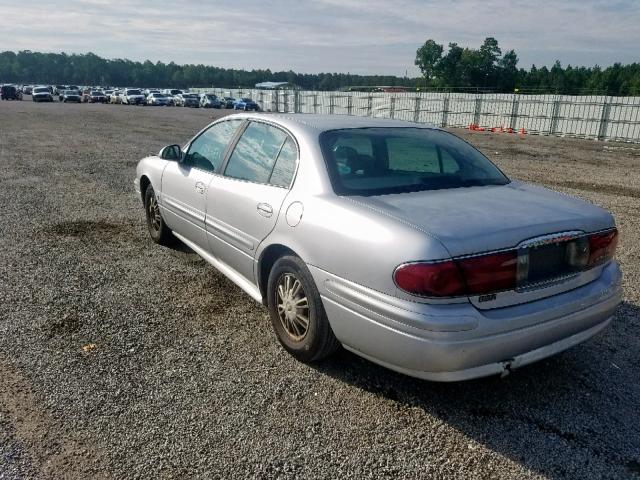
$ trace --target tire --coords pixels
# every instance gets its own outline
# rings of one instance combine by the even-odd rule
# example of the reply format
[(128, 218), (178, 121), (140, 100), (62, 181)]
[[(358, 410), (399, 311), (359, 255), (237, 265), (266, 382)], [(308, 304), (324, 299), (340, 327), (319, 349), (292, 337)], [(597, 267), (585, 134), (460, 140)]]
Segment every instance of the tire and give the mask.
[(145, 191), (144, 200), (145, 213), (149, 234), (154, 242), (165, 246), (170, 245), (174, 242), (174, 238), (171, 232), (167, 226), (160, 212), (153, 187), (150, 184)]
[[(268, 307), (273, 328), (280, 343), (288, 352), (298, 360), (307, 363), (323, 359), (336, 351), (340, 345), (331, 328), (318, 291), (307, 267), (301, 259), (295, 256), (285, 256), (276, 261), (270, 273), (267, 287)], [(283, 301), (281, 292), (285, 292)], [(295, 293), (292, 297), (287, 294)], [(304, 322), (306, 318), (306, 329)]]

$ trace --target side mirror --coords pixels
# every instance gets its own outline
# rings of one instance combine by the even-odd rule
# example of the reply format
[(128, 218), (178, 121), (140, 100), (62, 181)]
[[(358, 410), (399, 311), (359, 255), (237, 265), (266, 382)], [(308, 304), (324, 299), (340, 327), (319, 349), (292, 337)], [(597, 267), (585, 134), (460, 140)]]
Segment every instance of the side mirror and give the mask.
[(182, 161), (183, 153), (180, 146), (176, 144), (172, 144), (162, 148), (159, 153), (159, 157), (162, 159), (178, 161)]

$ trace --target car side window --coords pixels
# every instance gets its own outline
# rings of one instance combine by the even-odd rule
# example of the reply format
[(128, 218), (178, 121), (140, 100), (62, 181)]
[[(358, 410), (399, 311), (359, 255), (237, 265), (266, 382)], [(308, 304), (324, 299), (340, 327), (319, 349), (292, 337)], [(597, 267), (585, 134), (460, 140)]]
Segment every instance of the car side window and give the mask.
[(278, 128), (259, 122), (251, 122), (246, 129), (239, 140), (229, 160), (225, 170), (225, 175), (234, 178), (260, 183), (268, 183), (272, 173), (278, 155), (288, 135)]
[(242, 120), (229, 120), (214, 125), (192, 141), (185, 156), (184, 165), (208, 171), (213, 172), (219, 167), (223, 159), (224, 152), (228, 144), (232, 139)]
[(269, 183), (276, 186), (285, 187), (289, 187), (293, 178), (295, 171), (297, 156), (297, 150), (295, 144), (291, 138), (288, 136), (280, 151), (269, 180)]

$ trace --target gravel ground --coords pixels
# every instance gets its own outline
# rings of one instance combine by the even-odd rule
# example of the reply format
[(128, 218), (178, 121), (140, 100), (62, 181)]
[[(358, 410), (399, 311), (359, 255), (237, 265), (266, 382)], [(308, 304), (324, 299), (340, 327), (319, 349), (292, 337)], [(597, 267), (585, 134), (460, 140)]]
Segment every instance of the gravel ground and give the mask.
[(640, 294), (639, 285), (640, 146), (540, 137), (457, 132), (481, 148), (512, 177), (544, 184), (601, 204), (615, 213), (623, 236), (618, 256), (625, 272), (625, 299), (612, 326), (599, 336), (554, 358), (522, 369), (509, 376), (455, 384), (434, 384), (393, 373), (346, 352), (313, 367), (298, 363), (280, 348), (271, 330), (266, 311), (188, 249), (168, 249), (153, 244), (146, 233), (140, 201), (132, 191), (136, 160), (168, 143), (182, 143), (221, 111), (100, 105), (34, 104), (30, 102), (1, 102), (0, 115), (0, 479), (41, 478), (617, 478), (640, 477)]

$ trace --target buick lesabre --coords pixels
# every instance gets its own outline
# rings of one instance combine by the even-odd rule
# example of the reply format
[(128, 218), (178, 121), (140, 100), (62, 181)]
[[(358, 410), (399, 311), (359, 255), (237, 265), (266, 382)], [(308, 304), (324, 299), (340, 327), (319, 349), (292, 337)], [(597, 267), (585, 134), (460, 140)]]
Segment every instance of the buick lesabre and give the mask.
[(452, 134), (435, 127), (394, 120), (340, 116), (244, 113), (225, 117), (204, 128), (185, 146), (171, 145), (138, 163), (135, 185), (144, 205), (149, 233), (154, 241), (164, 245), (178, 238), (268, 309), (275, 334), (284, 348), (302, 362), (316, 361), (343, 347), (374, 362), (409, 375), (430, 380), (453, 381), (504, 373), (572, 347), (607, 327), (621, 298), (621, 272), (614, 258), (618, 234), (610, 212), (574, 197), (508, 178), (478, 150)]

